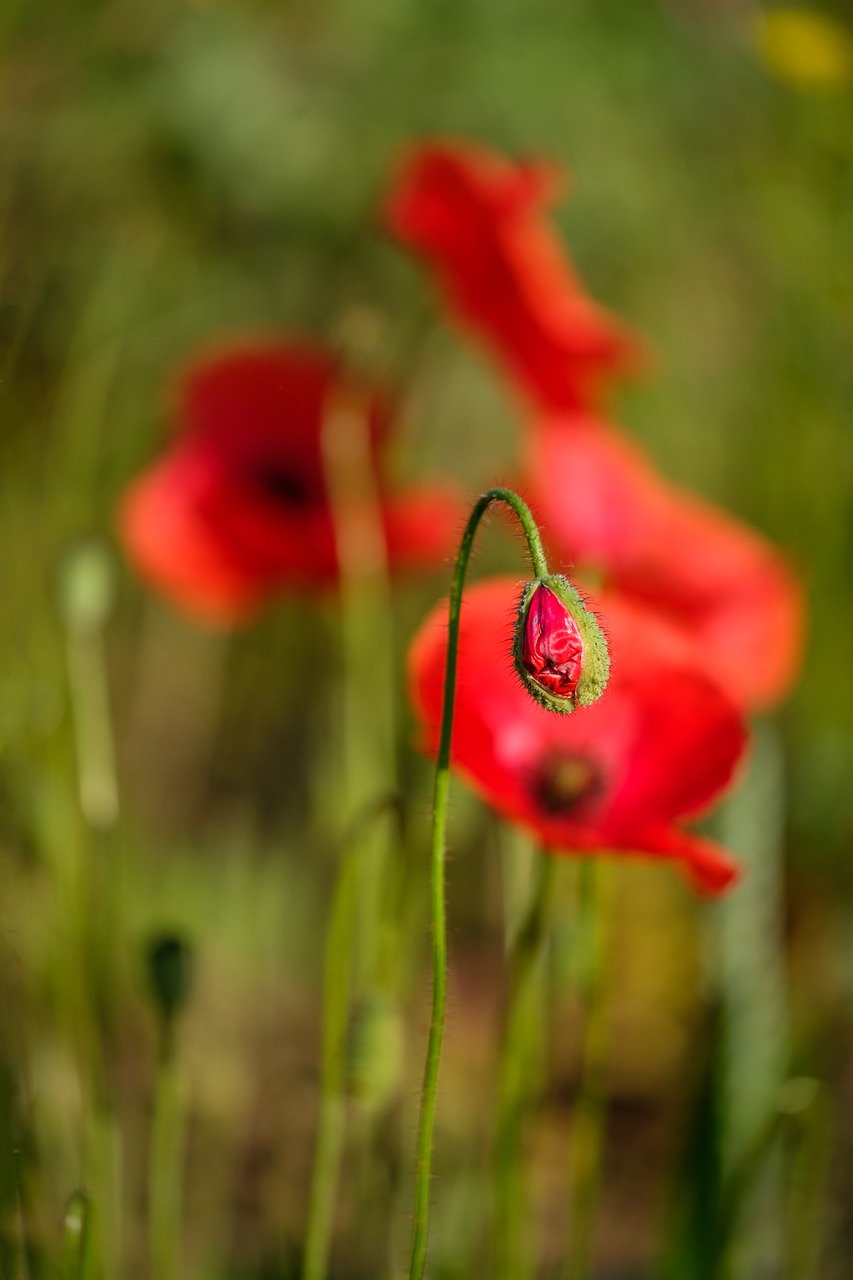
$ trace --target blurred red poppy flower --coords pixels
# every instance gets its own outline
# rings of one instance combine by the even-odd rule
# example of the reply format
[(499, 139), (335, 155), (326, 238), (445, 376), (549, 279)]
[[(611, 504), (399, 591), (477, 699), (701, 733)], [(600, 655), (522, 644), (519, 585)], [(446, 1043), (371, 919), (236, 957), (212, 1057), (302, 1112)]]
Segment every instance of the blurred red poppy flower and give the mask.
[(403, 159), (387, 200), (384, 215), (391, 232), (422, 257), (435, 272), (448, 309), (457, 320), (480, 336), (531, 399), (541, 407), (556, 410), (596, 405), (613, 376), (634, 371), (640, 363), (639, 345), (584, 292), (555, 234), (541, 216), (543, 207), (552, 200), (556, 182), (553, 170), (533, 163), (514, 163), (484, 149), (459, 143), (437, 142), (419, 147)]
[(804, 614), (800, 586), (781, 553), (766, 539), (729, 514), (668, 483), (656, 471), (638, 447), (609, 424), (587, 416), (565, 415), (534, 423), (528, 437), (527, 488), (553, 550), (564, 561), (591, 569), (623, 591), (663, 611), (693, 638), (699, 654), (712, 673), (746, 708), (765, 709), (780, 701), (794, 680), (801, 652)]
[[(165, 455), (133, 482), (123, 497), (119, 517), (120, 531), (130, 557), (145, 577), (186, 609), (210, 621), (227, 623), (241, 619), (281, 589), (314, 589), (334, 581), (338, 571), (335, 533), (324, 473), (320, 436), (330, 396), (339, 388), (339, 371), (333, 356), (322, 348), (274, 339), (239, 343), (203, 353), (185, 372), (178, 385), (177, 438)], [(394, 567), (425, 567), (442, 561), (454, 544), (464, 512), (451, 489), (423, 485), (389, 497), (381, 477), (380, 454), (388, 423), (388, 407), (377, 392), (370, 401), (368, 416), (389, 563)]]
[[(653, 611), (611, 592), (596, 598), (614, 661), (609, 686), (598, 702), (567, 717), (551, 716), (524, 691), (513, 669), (506, 641), (512, 630), (519, 589), (516, 581), (504, 577), (479, 582), (467, 591), (463, 601), (452, 762), (479, 795), (500, 815), (529, 829), (552, 851), (578, 854), (611, 851), (681, 860), (699, 890), (715, 894), (733, 882), (738, 870), (724, 849), (680, 827), (680, 820), (705, 808), (726, 786), (745, 747), (746, 734), (739, 708), (696, 663), (691, 644)], [(447, 636), (446, 605), (437, 606), (419, 630), (409, 654), (410, 687), (424, 751), (437, 753)]]

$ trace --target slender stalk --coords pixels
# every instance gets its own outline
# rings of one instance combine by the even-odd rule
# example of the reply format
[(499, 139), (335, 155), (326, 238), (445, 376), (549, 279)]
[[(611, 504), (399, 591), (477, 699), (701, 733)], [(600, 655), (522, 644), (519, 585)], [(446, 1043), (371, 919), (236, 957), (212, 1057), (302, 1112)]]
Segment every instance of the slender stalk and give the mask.
[(500, 1280), (519, 1280), (530, 1270), (522, 1250), (521, 1225), (527, 1213), (524, 1201), (522, 1143), (538, 1043), (537, 997), (542, 994), (539, 982), (555, 876), (555, 859), (546, 853), (539, 857), (535, 871), (536, 879), (524, 918), (515, 933), (509, 957), (509, 998), (501, 1054), (496, 1153), (495, 1204), (496, 1277)]
[(738, 856), (745, 873), (736, 893), (722, 901), (716, 913), (722, 1025), (718, 1097), (718, 1117), (723, 1178), (739, 1189), (741, 1200), (730, 1220), (726, 1250), (730, 1275), (744, 1276), (766, 1264), (783, 1271), (786, 1227), (790, 1221), (784, 1205), (784, 1161), (778, 1152), (756, 1169), (756, 1176), (748, 1181), (732, 1177), (767, 1120), (774, 1115), (779, 1092), (787, 1072), (791, 1048), (784, 933), (785, 906), (784, 849), (785, 778), (780, 739), (773, 723), (758, 721), (752, 725), (753, 748), (748, 772), (737, 789), (727, 798), (718, 818), (721, 842)]
[(592, 1241), (598, 1203), (606, 1112), (605, 1075), (608, 1041), (608, 1021), (605, 1000), (605, 966), (612, 890), (611, 869), (596, 856), (581, 860), (578, 929), (581, 948), (579, 983), (582, 1029), (580, 1090), (574, 1113), (569, 1198), (569, 1240), (563, 1272), (565, 1280), (588, 1280)]
[(59, 1259), (57, 1270), (57, 1280), (95, 1280), (98, 1271), (95, 1244), (94, 1215), (92, 1203), (84, 1192), (78, 1191), (71, 1198), (65, 1210)]
[[(786, 1280), (811, 1280), (818, 1270), (826, 1200), (826, 1183), (832, 1146), (832, 1119), (823, 1087), (818, 1081), (807, 1077), (792, 1077), (781, 1087), (774, 1107), (751, 1138), (722, 1189), (715, 1231), (722, 1243), (719, 1260), (712, 1270), (714, 1276), (728, 1276), (737, 1262), (735, 1248), (751, 1189), (757, 1186), (769, 1168), (783, 1171), (784, 1190), (781, 1228), (784, 1239), (783, 1261), (779, 1274)], [(745, 1274), (740, 1266), (736, 1274)]]
[(345, 1131), (345, 1042), (350, 990), (349, 975), (354, 927), (357, 912), (359, 869), (356, 857), (350, 856), (344, 859), (339, 873), (331, 919), (327, 934), (323, 1026), (323, 1054), (320, 1111), (313, 1173), (310, 1193), (302, 1280), (322, 1280), (326, 1273), (329, 1255), (337, 1180)]
[[(393, 627), (385, 541), (370, 438), (370, 404), (367, 394), (354, 383), (343, 382), (330, 396), (324, 415), (322, 441), (324, 471), (334, 529), (339, 578), (344, 679), (340, 693), (342, 708), (342, 786), (338, 791), (345, 858), (339, 873), (326, 947), (321, 1096), (315, 1160), (309, 1202), (302, 1280), (324, 1280), (328, 1266), (338, 1174), (345, 1137), (346, 1032), (351, 1001), (371, 989), (379, 967), (385, 873), (389, 850), (385, 833), (364, 831), (364, 818), (373, 818), (376, 797), (394, 786)], [(354, 813), (360, 816), (354, 831), (346, 829)], [(357, 856), (350, 855), (350, 845), (364, 843)], [(379, 813), (388, 806), (385, 799), (379, 801)]]
[(789, 1114), (797, 1125), (788, 1176), (789, 1185), (785, 1217), (786, 1221), (785, 1280), (815, 1280), (820, 1268), (822, 1246), (826, 1223), (828, 1198), (827, 1194), (836, 1125), (825, 1087), (815, 1080), (804, 1079), (791, 1081), (789, 1092), (794, 1091), (794, 1098), (789, 1100)]
[(68, 662), (78, 766), (78, 789), (81, 811), (88, 826), (97, 831), (109, 831), (117, 821), (119, 804), (102, 632), (99, 628), (71, 626), (68, 637)]
[(351, 830), (344, 849), (326, 941), (323, 1025), (323, 1055), (320, 1112), (314, 1167), (310, 1192), (302, 1280), (321, 1280), (327, 1273), (338, 1172), (345, 1133), (346, 1043), (350, 1000), (352, 961), (356, 939), (361, 872), (361, 846), (367, 826), (388, 811), (399, 813), (399, 804), (390, 796), (368, 807)]
[(171, 1036), (165, 1041), (160, 1057), (155, 1088), (154, 1112), (149, 1167), (149, 1247), (151, 1274), (158, 1280), (177, 1280), (181, 1273), (181, 1213), (186, 1113), (184, 1085), (173, 1041)]
[(14, 1195), (15, 1206), (14, 1211), (15, 1220), (14, 1247), (17, 1253), (17, 1257), (12, 1263), (13, 1274), (17, 1276), (22, 1280), (32, 1280), (32, 1271), (30, 1266), (24, 1197), (22, 1186), (22, 1180), (18, 1166), (19, 1158), (19, 1152), (10, 1153), (12, 1161), (12, 1174), (15, 1186)]
[(422, 1280), (425, 1268), (429, 1218), (429, 1191), (438, 1076), (446, 1003), (446, 968), (445, 857), (450, 754), (455, 696), (460, 620), (464, 582), (476, 531), (486, 511), (496, 502), (507, 504), (519, 520), (526, 538), (534, 572), (537, 577), (548, 577), (548, 570), (538, 530), (526, 504), (511, 490), (496, 488), (485, 492), (475, 503), (463, 534), (455, 566), (448, 609), (448, 637), (441, 728), (434, 783), (431, 858), (432, 885), (431, 898), (433, 929), (433, 998), (421, 1099), (421, 1108), (417, 1142), (415, 1202), (409, 1280)]
[(120, 812), (104, 647), (104, 631), (112, 600), (112, 571), (107, 553), (96, 543), (83, 544), (69, 554), (60, 583), (60, 602), (65, 618), (69, 689), (76, 750), (78, 796), (87, 839), (80, 845), (76, 875), (77, 919), (75, 924), (81, 983), (81, 1025), (76, 1029), (84, 1107), (85, 1167), (98, 1204), (101, 1247), (108, 1270), (116, 1270), (121, 1253), (122, 1139), (115, 1108), (114, 1057), (119, 886), (116, 853), (111, 837)]
[[(322, 438), (324, 467), (334, 527), (339, 576), (344, 677), (342, 687), (343, 793), (342, 820), (337, 837), (345, 836), (348, 824), (377, 796), (394, 789), (393, 635), (394, 629), (385, 540), (370, 437), (370, 403), (366, 393), (357, 386), (345, 383), (331, 395), (325, 411)], [(373, 847), (362, 860), (362, 885), (359, 897), (360, 924), (356, 958), (356, 986), (362, 989), (372, 981), (375, 965), (384, 872), (388, 854), (386, 835), (380, 831), (373, 838)]]

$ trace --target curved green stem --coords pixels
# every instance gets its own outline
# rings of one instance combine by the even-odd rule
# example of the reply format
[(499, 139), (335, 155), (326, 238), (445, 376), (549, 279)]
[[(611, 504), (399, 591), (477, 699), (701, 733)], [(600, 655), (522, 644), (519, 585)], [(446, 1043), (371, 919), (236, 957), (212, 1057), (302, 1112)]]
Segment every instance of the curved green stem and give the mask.
[(450, 755), (463, 587), (476, 531), (486, 511), (497, 501), (506, 504), (519, 519), (526, 538), (534, 572), (537, 577), (548, 577), (548, 569), (537, 527), (527, 506), (514, 492), (500, 487), (485, 492), (474, 505), (463, 534), (455, 566), (448, 609), (448, 635), (442, 717), (434, 786), (431, 860), (432, 878), (433, 960), (433, 998), (422, 1093), (417, 1145), (416, 1188), (409, 1280), (421, 1280), (424, 1275), (428, 1232), (430, 1176), (438, 1075), (446, 1002), (446, 928), (444, 875)]
[(509, 959), (509, 994), (500, 1065), (499, 1106), (497, 1124), (495, 1202), (496, 1277), (500, 1280), (515, 1280), (527, 1271), (520, 1244), (521, 1225), (526, 1213), (523, 1190), (521, 1151), (530, 1086), (537, 1046), (537, 997), (541, 992), (539, 979), (555, 878), (555, 859), (543, 852), (535, 869), (536, 880), (526, 912), (513, 941)]

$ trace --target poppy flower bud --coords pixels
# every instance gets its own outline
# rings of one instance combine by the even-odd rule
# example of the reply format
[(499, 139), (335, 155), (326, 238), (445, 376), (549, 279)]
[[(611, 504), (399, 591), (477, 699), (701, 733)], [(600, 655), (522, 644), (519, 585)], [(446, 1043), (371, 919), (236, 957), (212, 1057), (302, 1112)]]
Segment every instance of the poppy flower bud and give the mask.
[(545, 579), (535, 579), (526, 585), (520, 598), (513, 647), (514, 665), (524, 686), (534, 699), (547, 709), (565, 714), (595, 701), (605, 689), (609, 673), (609, 656), (606, 641), (596, 618), (585, 605), (578, 591), (561, 575), (552, 575)]

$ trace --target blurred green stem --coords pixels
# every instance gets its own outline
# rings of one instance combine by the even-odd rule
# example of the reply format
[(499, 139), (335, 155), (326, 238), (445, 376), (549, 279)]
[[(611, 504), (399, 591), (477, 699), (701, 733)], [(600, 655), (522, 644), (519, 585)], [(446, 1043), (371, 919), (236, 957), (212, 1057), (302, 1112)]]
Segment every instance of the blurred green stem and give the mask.
[(582, 1033), (579, 1092), (573, 1115), (569, 1199), (569, 1237), (563, 1272), (565, 1280), (588, 1280), (593, 1236), (598, 1203), (606, 1110), (605, 1074), (608, 1048), (608, 1020), (606, 1004), (606, 960), (612, 892), (612, 870), (598, 855), (581, 859), (577, 926), (579, 945), (579, 972), (578, 979)]
[[(324, 470), (333, 519), (341, 604), (344, 677), (342, 691), (343, 780), (338, 831), (346, 832), (355, 815), (394, 787), (393, 622), (384, 533), (375, 478), (370, 429), (370, 398), (364, 389), (343, 379), (332, 392), (325, 410), (322, 437)], [(318, 1137), (310, 1196), (303, 1273), (304, 1280), (323, 1280), (327, 1271), (338, 1172), (345, 1136), (346, 1031), (352, 995), (363, 995), (377, 979), (383, 933), (382, 900), (388, 851), (387, 837), (382, 831), (364, 830), (360, 821), (355, 835), (344, 836), (344, 861), (339, 873), (327, 939), (323, 1031), (323, 1060)], [(355, 857), (350, 847), (354, 842), (364, 846)]]
[(319, 1125), (310, 1195), (302, 1280), (321, 1280), (326, 1275), (331, 1239), (337, 1179), (344, 1137), (345, 1119), (346, 1056), (352, 961), (356, 941), (362, 854), (366, 827), (385, 812), (398, 806), (390, 799), (371, 806), (352, 829), (343, 851), (326, 941), (323, 1025), (323, 1059)]
[(93, 1207), (89, 1198), (85, 1193), (77, 1191), (73, 1194), (66, 1208), (63, 1223), (59, 1262), (57, 1270), (57, 1280), (94, 1280), (97, 1274)]
[(68, 636), (68, 665), (77, 759), (78, 788), (81, 811), (88, 826), (94, 830), (102, 831), (111, 829), (117, 819), (119, 803), (102, 634), (98, 628), (71, 625)]
[(716, 1280), (725, 1280), (732, 1270), (733, 1252), (745, 1207), (749, 1207), (750, 1193), (770, 1168), (785, 1169), (784, 1210), (780, 1224), (784, 1238), (782, 1275), (788, 1280), (812, 1280), (818, 1270), (826, 1204), (826, 1188), (832, 1145), (832, 1120), (824, 1086), (817, 1080), (805, 1076), (787, 1080), (779, 1092), (775, 1106), (751, 1139), (726, 1181), (720, 1200), (719, 1217), (715, 1233), (720, 1242), (719, 1260), (712, 1270)]
[(173, 1025), (169, 1023), (162, 1027), (162, 1041), (155, 1086), (154, 1112), (149, 1163), (149, 1263), (152, 1280), (178, 1280), (182, 1274), (180, 1253), (185, 1124), (185, 1088), (176, 1050)]
[[(340, 583), (343, 653), (343, 799), (339, 831), (345, 832), (356, 814), (377, 797), (395, 789), (394, 734), (394, 623), (380, 504), (376, 484), (370, 430), (370, 403), (367, 392), (346, 382), (332, 393), (324, 416), (323, 438), (324, 464), (334, 524)], [(381, 831), (372, 834), (370, 848), (361, 861), (361, 882), (358, 898), (359, 922), (356, 945), (356, 988), (362, 990), (373, 980), (380, 943), (384, 870), (387, 857), (387, 836)]]
[(509, 984), (508, 1003), (499, 1068), (500, 1075), (495, 1174), (495, 1239), (497, 1280), (521, 1280), (529, 1273), (529, 1263), (522, 1251), (522, 1222), (528, 1217), (523, 1189), (523, 1136), (538, 1043), (541, 964), (548, 935), (547, 929), (555, 877), (554, 858), (543, 852), (533, 870), (535, 881), (525, 915), (515, 931), (509, 955)]
[(460, 621), (464, 582), (476, 531), (486, 511), (497, 501), (508, 505), (521, 523), (536, 577), (547, 577), (548, 569), (535, 521), (525, 503), (513, 491), (497, 488), (485, 492), (475, 503), (465, 529), (456, 561), (449, 600), (447, 649), (441, 727), (434, 782), (431, 861), (432, 878), (431, 897), (433, 929), (433, 1001), (426, 1056), (417, 1142), (415, 1202), (409, 1280), (420, 1280), (424, 1276), (429, 1222), (429, 1201), (433, 1135), (436, 1109), (438, 1074), (446, 1004), (446, 955), (445, 858), (450, 755), (454, 709)]
[(790, 1158), (785, 1224), (785, 1280), (814, 1280), (819, 1271), (826, 1216), (828, 1186), (834, 1135), (834, 1118), (825, 1086), (816, 1080), (803, 1079), (789, 1082), (787, 1089), (788, 1113), (795, 1121), (794, 1148)]
[(719, 1077), (718, 1106), (723, 1183), (739, 1187), (737, 1211), (730, 1216), (723, 1271), (736, 1280), (747, 1277), (772, 1257), (774, 1268), (781, 1271), (785, 1249), (783, 1200), (784, 1172), (781, 1151), (756, 1165), (749, 1181), (735, 1176), (762, 1131), (774, 1115), (789, 1059), (789, 1019), (784, 937), (784, 869), (783, 865), (785, 781), (781, 746), (777, 729), (770, 721), (755, 721), (749, 767), (739, 786), (727, 797), (718, 817), (720, 841), (738, 857), (744, 872), (741, 882), (720, 904), (715, 914), (723, 1023)]
[(319, 1123), (309, 1203), (302, 1280), (321, 1280), (326, 1274), (330, 1246), (336, 1187), (345, 1127), (345, 1041), (349, 999), (350, 942), (355, 918), (358, 890), (358, 870), (356, 857), (345, 857), (339, 873), (332, 915), (327, 931), (323, 1028), (323, 1056)]
[(70, 698), (76, 750), (79, 803), (89, 838), (81, 843), (76, 870), (78, 916), (74, 931), (78, 941), (82, 994), (81, 1025), (77, 1028), (80, 1050), (81, 1087), (85, 1103), (85, 1165), (98, 1207), (105, 1267), (111, 1275), (118, 1271), (120, 1254), (122, 1149), (114, 1102), (113, 1055), (116, 980), (118, 871), (111, 835), (118, 816), (119, 806), (103, 634), (111, 599), (111, 568), (106, 552), (95, 543), (82, 545), (70, 553), (61, 580), (61, 601), (65, 615)]

